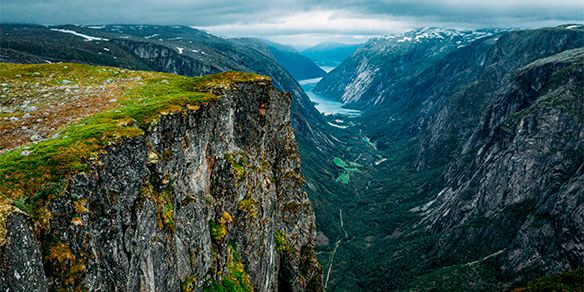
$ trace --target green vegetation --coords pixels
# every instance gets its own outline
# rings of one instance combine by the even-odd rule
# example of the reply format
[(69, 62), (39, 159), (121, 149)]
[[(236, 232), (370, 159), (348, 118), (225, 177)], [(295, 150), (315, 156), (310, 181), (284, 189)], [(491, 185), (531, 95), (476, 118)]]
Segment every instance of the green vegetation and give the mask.
[(258, 214), (257, 213), (258, 211), (256, 205), (259, 203), (255, 200), (248, 194), (240, 201), (238, 205), (238, 209), (243, 212), (248, 216), (253, 219), (256, 219)]
[(196, 287), (195, 285), (196, 279), (196, 277), (194, 276), (188, 276), (181, 284), (181, 292), (194, 292)]
[(236, 153), (229, 153), (225, 155), (225, 159), (230, 164), (232, 176), (238, 181), (242, 181), (248, 173), (248, 168), (250, 167), (250, 163), (248, 162), (247, 158), (243, 152)]
[(517, 292), (554, 291), (570, 291), (579, 292), (584, 291), (584, 268), (578, 268), (578, 269), (557, 275), (550, 275), (536, 279), (536, 280), (528, 282), (524, 287), (513, 289)]
[(157, 224), (159, 228), (168, 230), (170, 233), (174, 233), (175, 229), (174, 214), (174, 206), (172, 200), (172, 194), (170, 189), (166, 188), (159, 191), (155, 189), (153, 185), (147, 182), (140, 190), (140, 197), (136, 201), (138, 205), (137, 208), (141, 208), (144, 200), (149, 199), (155, 203), (156, 207), (156, 216)]
[(45, 253), (45, 264), (50, 267), (50, 271), (49, 275), (51, 276), (60, 278), (60, 283), (64, 283), (65, 287), (79, 287), (82, 276), (86, 269), (84, 258), (77, 257), (74, 255), (70, 247), (65, 243), (58, 241), (49, 246), (47, 251)]
[(227, 224), (232, 222), (233, 220), (232, 216), (228, 213), (229, 212), (224, 211), (221, 217), (216, 222), (212, 220), (209, 221), (209, 229), (214, 243), (219, 244), (223, 242), (227, 235)]
[(353, 173), (361, 173), (361, 172), (358, 167), (362, 167), (362, 165), (352, 162), (346, 162), (342, 159), (338, 157), (334, 157), (334, 159), (332, 160), (335, 165), (343, 169), (343, 172), (339, 174), (339, 175), (336, 179), (336, 181), (344, 184), (348, 184), (350, 181), (350, 174)]
[[(49, 86), (56, 86), (64, 80), (82, 86), (91, 86), (100, 84), (114, 77), (122, 80), (119, 87), (109, 87), (119, 94), (113, 107), (89, 115), (76, 122), (62, 125), (59, 137), (14, 149), (0, 155), (0, 196), (12, 200), (19, 199), (22, 207), (23, 197), (31, 197), (38, 193), (48, 184), (58, 182), (73, 174), (89, 170), (88, 164), (99, 159), (99, 155), (104, 153), (107, 146), (142, 135), (162, 115), (177, 113), (188, 110), (197, 110), (201, 105), (218, 99), (214, 94), (200, 91), (230, 88), (237, 82), (258, 81), (270, 81), (265, 77), (252, 74), (229, 72), (206, 77), (194, 78), (162, 73), (136, 72), (111, 68), (71, 64), (16, 65), (2, 63), (0, 67), (0, 81), (10, 80), (15, 84), (22, 82), (35, 82)], [(171, 206), (165, 205), (165, 216), (168, 220), (172, 212)]]
[(226, 237), (227, 233), (227, 229), (225, 224), (219, 224), (215, 223), (212, 219), (209, 222), (209, 227), (211, 235), (213, 242), (218, 243), (222, 242), (225, 237)]
[(344, 184), (348, 184), (350, 180), (348, 172), (342, 172), (336, 179), (336, 181)]
[(287, 242), (285, 233), (281, 230), (276, 230), (274, 234), (274, 238), (275, 238), (277, 252), (281, 255), (282, 255), (289, 252), (291, 248)]
[(254, 290), (249, 278), (246, 272), (240, 256), (236, 253), (236, 247), (234, 243), (230, 242), (227, 247), (227, 256), (226, 267), (227, 271), (223, 273), (221, 281), (214, 280), (203, 290), (207, 292), (246, 292)]

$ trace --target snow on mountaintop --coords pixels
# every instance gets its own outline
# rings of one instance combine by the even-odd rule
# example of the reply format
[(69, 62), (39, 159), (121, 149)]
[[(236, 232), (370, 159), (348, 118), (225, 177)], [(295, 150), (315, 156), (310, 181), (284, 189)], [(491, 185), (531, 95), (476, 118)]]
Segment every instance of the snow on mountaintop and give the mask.
[(59, 32), (71, 34), (81, 37), (85, 39), (85, 41), (109, 41), (108, 39), (96, 37), (91, 36), (79, 33), (71, 30), (63, 29), (59, 29), (51, 28), (50, 30)]
[(378, 39), (395, 40), (399, 43), (410, 42), (421, 42), (429, 40), (461, 38), (468, 43), (477, 39), (487, 37), (492, 35), (498, 31), (484, 30), (461, 31), (453, 29), (445, 29), (433, 27), (417, 29), (399, 35), (395, 34), (389, 34)]

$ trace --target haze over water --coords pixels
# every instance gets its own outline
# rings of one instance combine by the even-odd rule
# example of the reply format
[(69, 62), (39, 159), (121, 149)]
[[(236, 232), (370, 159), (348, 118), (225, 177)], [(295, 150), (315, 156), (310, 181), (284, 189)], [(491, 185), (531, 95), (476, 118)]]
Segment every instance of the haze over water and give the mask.
[(301, 80), (299, 82), (303, 89), (306, 93), (310, 99), (315, 105), (316, 109), (324, 115), (338, 114), (349, 115), (360, 115), (361, 111), (358, 110), (345, 108), (343, 103), (326, 97), (312, 91), (315, 86), (320, 80), (322, 78), (315, 78), (313, 79)]

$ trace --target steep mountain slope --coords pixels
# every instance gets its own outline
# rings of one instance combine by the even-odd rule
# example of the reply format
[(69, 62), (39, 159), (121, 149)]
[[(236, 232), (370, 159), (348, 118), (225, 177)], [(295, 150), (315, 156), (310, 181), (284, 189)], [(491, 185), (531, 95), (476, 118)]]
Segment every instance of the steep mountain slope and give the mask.
[[(506, 238), (482, 244), (483, 248), (495, 252), (502, 249), (501, 260), (502, 270), (506, 275), (559, 273), (579, 267), (584, 259), (583, 243), (584, 233), (582, 226), (584, 210), (583, 176), (584, 156), (584, 49), (575, 49), (537, 60), (521, 68), (505, 82), (479, 122), (455, 162), (446, 174), (446, 185), (430, 206), (423, 221), (429, 221), (434, 231), (464, 229), (465, 237), (457, 238), (457, 245), (473, 245), (479, 239), (468, 234), (480, 234), (481, 238)], [(458, 236), (457, 232), (448, 233), (447, 247)]]
[(321, 66), (326, 67), (335, 67), (339, 65), (346, 59), (350, 57), (361, 44), (348, 44), (334, 43), (328, 42), (326, 43), (321, 43), (303, 50), (302, 54), (312, 59), (316, 63)]
[(364, 115), (372, 129), (377, 129), (373, 135), (383, 148), (385, 143), (392, 141), (399, 137), (420, 137), (416, 164), (419, 169), (450, 161), (450, 153), (463, 144), (472, 132), (473, 128), (479, 121), (480, 115), (492, 103), (497, 91), (501, 88), (503, 82), (513, 71), (534, 61), (567, 50), (584, 46), (584, 40), (581, 29), (574, 28), (570, 29), (560, 27), (534, 30), (514, 31), (498, 36), (479, 40), (448, 55), (423, 72), (399, 86), (395, 86), (389, 91), (390, 97), (384, 102), (368, 111)]
[(314, 217), (306, 193), (302, 192), (297, 149), (289, 118), (290, 96), (274, 90), (268, 77), (234, 72), (200, 78), (189, 78), (176, 75), (72, 64), (17, 65), (2, 63), (0, 67), (0, 80), (3, 84), (1, 129), (8, 129), (10, 137), (24, 136), (17, 129), (25, 127), (35, 129), (48, 124), (54, 127), (35, 138), (26, 137), (14, 145), (3, 139), (5, 152), (0, 155), (0, 287), (4, 290), (26, 291), (69, 290), (171, 291), (230, 290), (291, 291), (322, 290), (321, 272), (312, 243), (315, 234)]
[(408, 32), (402, 35), (391, 35), (381, 38), (372, 39), (362, 46), (349, 58), (323, 78), (316, 86), (315, 91), (325, 95), (340, 99), (344, 103), (360, 107), (377, 104), (384, 101), (388, 96), (393, 87), (415, 76), (449, 53), (458, 48), (462, 47), (479, 38), (489, 36), (496, 32), (495, 30), (459, 31), (449, 29), (427, 28)]
[(244, 38), (242, 39), (237, 39), (237, 41), (241, 42), (262, 52), (271, 58), (275, 60), (283, 67), (297, 80), (301, 80), (317, 78), (324, 76), (326, 72), (318, 66), (310, 59), (307, 57), (302, 55), (297, 51), (294, 48), (266, 40), (258, 39)]

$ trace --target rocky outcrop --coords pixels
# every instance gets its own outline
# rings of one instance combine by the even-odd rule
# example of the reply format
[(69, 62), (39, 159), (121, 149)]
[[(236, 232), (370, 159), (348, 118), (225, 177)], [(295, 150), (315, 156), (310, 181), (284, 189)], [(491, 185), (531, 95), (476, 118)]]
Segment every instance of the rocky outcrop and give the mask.
[[(169, 72), (182, 75), (190, 76), (194, 76), (212, 74), (230, 70), (235, 70), (231, 67), (223, 67), (218, 63), (212, 64), (184, 55), (180, 54), (175, 50), (159, 44), (126, 39), (112, 39), (112, 42), (130, 52), (148, 64), (152, 68), (156, 68), (160, 71)], [(241, 66), (237, 69), (245, 68)]]
[(290, 95), (277, 92), (268, 80), (238, 83), (232, 88), (209, 88), (221, 100), (177, 113), (164, 114), (142, 135), (111, 145), (96, 159), (87, 162), (89, 169), (66, 178), (59, 184), (50, 187), (61, 190), (58, 195), (36, 195), (30, 217), (11, 209), (4, 213), (5, 239), (0, 251), (0, 288), (16, 291), (42, 291), (57, 289), (72, 289), (136, 291), (195, 291), (225, 287), (262, 291), (318, 291), (323, 289), (320, 269), (313, 246), (315, 227), (313, 211), (305, 193), (301, 189), (303, 178), (299, 172), (300, 163), (289, 116)]

